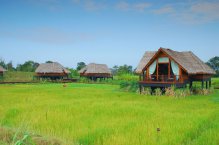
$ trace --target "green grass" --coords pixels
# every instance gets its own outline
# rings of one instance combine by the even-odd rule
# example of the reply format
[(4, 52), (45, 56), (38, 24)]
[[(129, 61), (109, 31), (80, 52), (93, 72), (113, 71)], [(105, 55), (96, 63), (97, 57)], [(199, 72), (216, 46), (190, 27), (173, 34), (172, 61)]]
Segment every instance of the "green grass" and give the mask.
[[(0, 85), (0, 126), (10, 128), (23, 130), (50, 138), (56, 138), (68, 144), (97, 145), (135, 145), (143, 145), (147, 144), (152, 145), (160, 144), (165, 145), (219, 145), (219, 91), (217, 90), (211, 96), (192, 96), (184, 98), (175, 98), (162, 96), (160, 97), (139, 95), (135, 93), (121, 92), (118, 85), (94, 84), (68, 84), (67, 88), (59, 84), (20, 84), (18, 85)], [(161, 132), (157, 132), (157, 128), (160, 128)]]

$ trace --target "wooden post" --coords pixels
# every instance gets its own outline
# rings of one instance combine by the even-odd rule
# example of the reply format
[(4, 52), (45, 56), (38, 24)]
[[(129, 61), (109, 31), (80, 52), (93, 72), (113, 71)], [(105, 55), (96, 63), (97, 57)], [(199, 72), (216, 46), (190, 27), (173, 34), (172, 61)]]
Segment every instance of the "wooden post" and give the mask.
[(145, 81), (145, 72), (144, 70), (142, 76), (143, 74), (143, 81)]
[(193, 83), (194, 82), (190, 81), (190, 86), (189, 84), (190, 91), (192, 89), (192, 85)]
[(139, 91), (141, 95), (142, 92), (142, 87), (139, 83)]
[(204, 87), (204, 81), (202, 79), (202, 90)]
[(206, 81), (206, 89), (208, 89), (208, 81)]
[(211, 78), (209, 81), (209, 88), (211, 88)]
[(168, 79), (170, 79), (170, 60), (169, 58), (168, 70)]

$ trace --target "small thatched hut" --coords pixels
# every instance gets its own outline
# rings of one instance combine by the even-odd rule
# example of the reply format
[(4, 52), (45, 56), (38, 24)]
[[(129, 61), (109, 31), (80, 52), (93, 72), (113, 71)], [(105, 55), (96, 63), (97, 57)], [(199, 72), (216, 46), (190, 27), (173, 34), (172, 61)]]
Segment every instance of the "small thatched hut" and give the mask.
[(62, 65), (57, 62), (52, 62), (54, 63), (43, 63), (39, 65), (35, 71), (37, 79), (38, 78), (49, 79), (54, 80), (59, 79), (68, 78), (68, 73), (69, 75), (70, 71), (62, 66)]
[(112, 74), (110, 70), (107, 66), (106, 64), (100, 64), (90, 63), (79, 71), (81, 77), (86, 77), (91, 79), (92, 80), (96, 80), (98, 78), (102, 79), (103, 77), (103, 79), (108, 78), (113, 78)]
[(136, 71), (140, 76), (139, 84), (141, 88), (142, 86), (151, 87), (168, 87), (172, 85), (174, 85), (177, 87), (184, 87), (189, 83), (190, 85), (190, 89), (192, 86), (192, 82), (195, 81), (201, 81), (202, 83), (202, 89), (204, 86), (204, 82), (206, 82), (206, 88), (210, 87), (211, 85), (211, 78), (215, 73), (216, 72), (212, 69), (202, 61), (194, 54), (190, 51), (180, 52), (174, 51), (170, 49), (161, 48), (157, 51), (146, 51), (138, 66), (136, 70)]
[(7, 70), (5, 69), (1, 66), (0, 67), (0, 76), (3, 76), (3, 73)]

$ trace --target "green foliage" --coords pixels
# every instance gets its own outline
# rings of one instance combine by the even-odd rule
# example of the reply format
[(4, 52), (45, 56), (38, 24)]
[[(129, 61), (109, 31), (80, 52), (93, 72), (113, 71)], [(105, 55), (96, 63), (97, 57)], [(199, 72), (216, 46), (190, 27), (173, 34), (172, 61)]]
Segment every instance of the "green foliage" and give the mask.
[(3, 81), (8, 82), (20, 82), (33, 81), (34, 79), (34, 73), (32, 72), (24, 72), (14, 71), (12, 72), (8, 71), (6, 72), (5, 72), (3, 77)]
[(78, 61), (76, 70), (78, 71), (85, 67), (87, 65), (83, 62), (79, 62)]
[(154, 95), (157, 96), (161, 96), (162, 94), (162, 90), (160, 88), (156, 88), (154, 92)]
[(212, 58), (205, 64), (207, 64), (211, 67), (216, 71), (216, 75), (214, 75), (218, 77), (219, 75), (219, 57), (217, 56), (216, 56)]
[(68, 69), (71, 73), (69, 75), (70, 78), (79, 78), (79, 74), (77, 70), (68, 68)]
[(0, 59), (0, 66), (1, 66), (6, 69), (7, 67), (7, 65), (5, 61), (1, 58)]
[[(85, 144), (106, 145), (110, 144), (131, 145), (135, 144), (140, 145), (146, 144), (153, 145), (175, 145), (173, 144), (182, 145), (190, 144), (193, 145), (217, 145), (219, 142), (219, 138), (218, 134), (219, 130), (219, 90), (215, 90), (213, 94), (204, 96), (202, 95), (194, 95), (180, 99), (176, 99), (171, 97), (159, 97), (159, 101), (155, 96), (143, 96), (139, 94), (119, 91), (119, 86), (115, 85), (91, 84), (73, 83), (64, 88), (62, 84), (30, 84), (0, 85), (0, 128), (3, 127), (2, 120), (7, 120), (14, 129), (19, 128), (23, 124), (27, 125), (25, 131), (40, 135), (59, 139), (67, 144)], [(5, 138), (9, 134), (5, 134), (0, 130), (0, 140)], [(18, 137), (15, 141), (21, 140), (25, 135)], [(160, 132), (157, 134), (157, 128), (160, 128)], [(7, 123), (3, 125), (7, 127)]]
[(122, 74), (118, 76), (113, 77), (115, 78), (115, 79), (127, 81), (138, 81), (139, 77), (137, 75), (131, 74)]
[(152, 91), (151, 88), (146, 87), (145, 89), (144, 87), (141, 94), (143, 95), (147, 95), (147, 96), (151, 95)]
[(133, 73), (132, 66), (130, 65), (126, 65), (126, 64), (122, 66), (119, 66), (115, 65), (112, 69), (113, 76), (114, 75), (118, 75), (118, 76), (126, 74), (132, 74)]
[(39, 63), (29, 60), (30, 61), (27, 61), (23, 64), (18, 64), (16, 69), (17, 71), (30, 72), (34, 72), (39, 65)]

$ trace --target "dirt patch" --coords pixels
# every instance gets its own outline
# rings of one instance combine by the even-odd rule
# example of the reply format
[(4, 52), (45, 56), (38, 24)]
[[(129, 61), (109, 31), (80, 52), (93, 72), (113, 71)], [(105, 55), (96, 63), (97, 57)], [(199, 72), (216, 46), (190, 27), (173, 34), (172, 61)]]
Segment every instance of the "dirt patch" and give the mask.
[(60, 141), (56, 139), (50, 139), (40, 136), (41, 135), (28, 134), (28, 137), (24, 139), (25, 135), (25, 134), (21, 132), (17, 133), (13, 130), (9, 128), (6, 128), (0, 127), (0, 143), (3, 142), (9, 144), (11, 144), (14, 140), (14, 142), (21, 141), (25, 144), (43, 145), (62, 145), (61, 141)]

